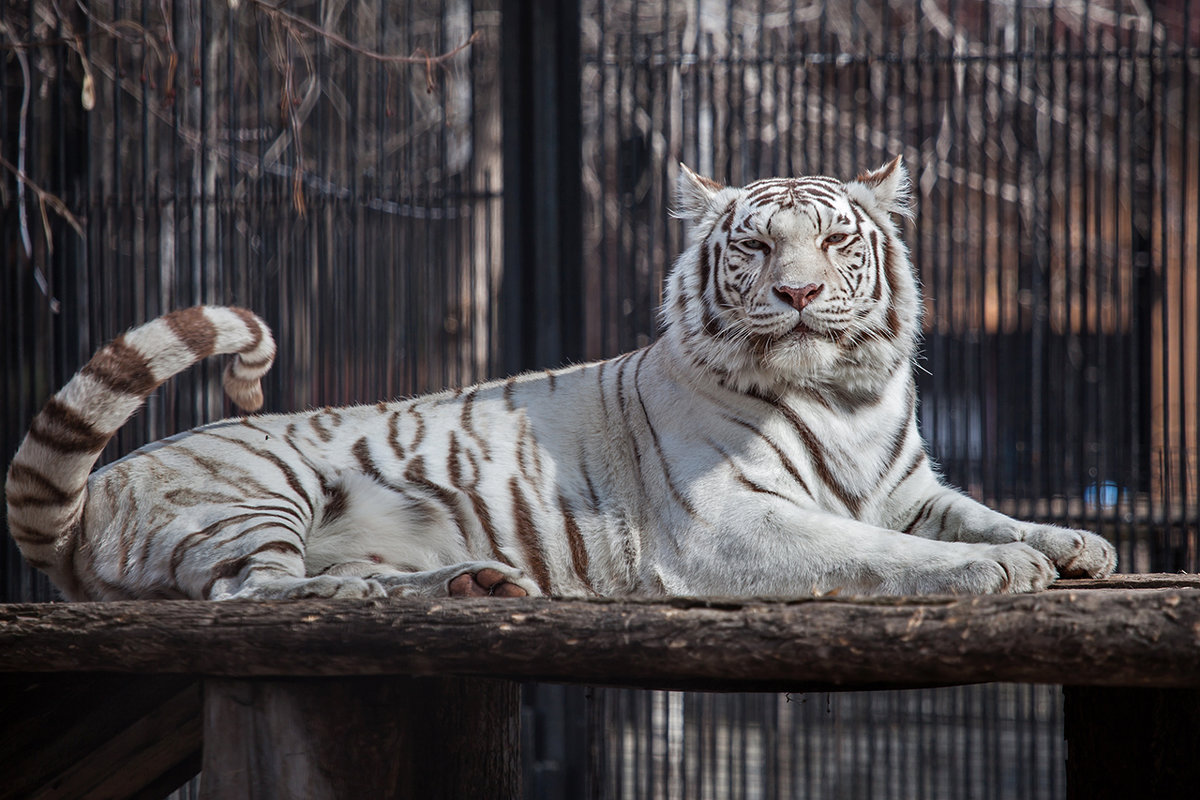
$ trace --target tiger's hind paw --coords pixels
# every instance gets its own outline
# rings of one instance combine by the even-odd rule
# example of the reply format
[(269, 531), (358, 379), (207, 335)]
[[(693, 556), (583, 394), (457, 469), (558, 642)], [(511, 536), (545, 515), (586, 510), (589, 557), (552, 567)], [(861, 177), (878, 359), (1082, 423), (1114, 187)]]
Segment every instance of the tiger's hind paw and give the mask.
[(230, 594), (214, 593), (213, 599), (221, 600), (230, 599), (277, 600), (328, 598), (381, 598), (386, 596), (386, 591), (379, 581), (352, 576), (322, 575), (308, 578), (277, 579), (268, 582), (246, 583), (237, 591)]
[(372, 576), (384, 586), (390, 596), (465, 597), (511, 597), (540, 596), (542, 592), (537, 583), (527, 577), (523, 571), (509, 565), (493, 561), (471, 561), (426, 571), (406, 573), (397, 572)]

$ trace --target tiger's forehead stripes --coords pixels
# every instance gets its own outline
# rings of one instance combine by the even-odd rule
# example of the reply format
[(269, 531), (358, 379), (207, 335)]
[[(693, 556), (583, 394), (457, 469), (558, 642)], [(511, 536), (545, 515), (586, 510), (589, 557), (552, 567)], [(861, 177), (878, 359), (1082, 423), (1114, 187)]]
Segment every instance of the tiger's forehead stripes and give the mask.
[[(773, 225), (776, 215), (784, 211), (804, 214), (815, 228), (823, 229), (835, 224), (849, 226), (853, 222), (861, 225), (862, 217), (846, 195), (844, 184), (831, 178), (809, 177), (797, 179), (768, 179), (755, 182), (746, 187), (738, 209), (727, 207), (722, 228), (727, 234), (735, 228), (739, 233), (763, 230), (769, 235), (774, 235)], [(739, 217), (735, 226), (734, 217)]]

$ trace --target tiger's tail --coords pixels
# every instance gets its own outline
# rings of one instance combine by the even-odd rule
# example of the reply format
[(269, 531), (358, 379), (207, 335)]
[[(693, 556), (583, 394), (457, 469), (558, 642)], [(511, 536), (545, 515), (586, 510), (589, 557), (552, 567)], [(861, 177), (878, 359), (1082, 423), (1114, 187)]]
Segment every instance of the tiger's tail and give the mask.
[(86, 502), (88, 477), (105, 446), (160, 384), (210, 355), (237, 353), (224, 372), (225, 393), (241, 408), (255, 412), (264, 402), (260, 381), (272, 365), (276, 347), (269, 329), (259, 317), (241, 308), (200, 306), (175, 311), (127, 332), (105, 346), (37, 413), (9, 468), (5, 487), (8, 528), (27, 561), (57, 580), (67, 577), (71, 570), (63, 562), (74, 549)]

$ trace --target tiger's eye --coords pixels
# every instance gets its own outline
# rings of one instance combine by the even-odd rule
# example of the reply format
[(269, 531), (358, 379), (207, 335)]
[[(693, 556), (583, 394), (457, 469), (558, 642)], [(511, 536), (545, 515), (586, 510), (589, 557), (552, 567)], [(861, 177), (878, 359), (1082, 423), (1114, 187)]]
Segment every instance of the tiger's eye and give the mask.
[(829, 235), (825, 238), (823, 243), (827, 246), (840, 244), (846, 241), (849, 237), (849, 235), (845, 233), (834, 233)]
[(770, 248), (769, 244), (763, 241), (756, 239), (744, 239), (739, 242), (740, 245), (748, 249), (760, 252), (769, 252)]

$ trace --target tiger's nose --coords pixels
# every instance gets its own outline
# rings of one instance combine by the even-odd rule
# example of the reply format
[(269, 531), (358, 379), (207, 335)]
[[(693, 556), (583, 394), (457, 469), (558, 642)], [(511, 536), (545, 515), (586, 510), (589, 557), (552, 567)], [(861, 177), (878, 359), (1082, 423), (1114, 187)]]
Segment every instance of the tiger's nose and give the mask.
[(781, 285), (776, 286), (774, 291), (782, 299), (797, 310), (801, 311), (815, 299), (823, 289), (823, 284), (809, 283), (800, 287)]

